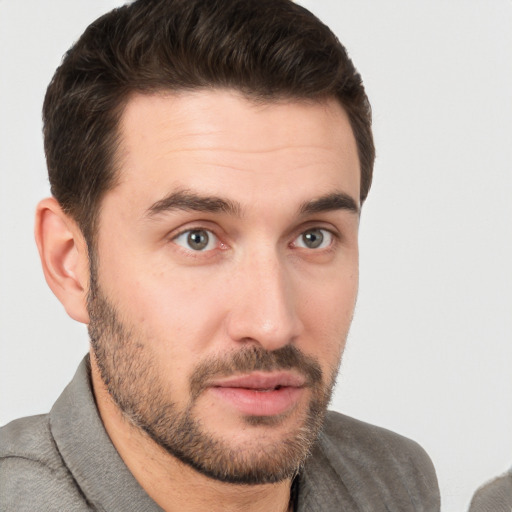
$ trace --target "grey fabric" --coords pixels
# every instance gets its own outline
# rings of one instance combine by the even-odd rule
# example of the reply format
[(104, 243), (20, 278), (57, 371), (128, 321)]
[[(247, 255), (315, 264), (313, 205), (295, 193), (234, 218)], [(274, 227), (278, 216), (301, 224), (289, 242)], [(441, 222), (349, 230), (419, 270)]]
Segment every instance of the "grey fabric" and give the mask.
[(73, 379), (56, 402), (49, 414), (16, 420), (0, 429), (0, 511), (42, 511), (77, 512), (94, 510), (113, 512), (123, 512), (131, 510), (152, 512), (161, 510), (137, 483), (118, 454), (105, 431), (97, 410), (90, 385), (88, 357), (80, 365)]
[[(102, 425), (91, 390), (88, 363), (86, 358), (80, 366), (74, 378), (57, 401), (49, 414), (15, 420), (0, 430), (0, 512), (61, 511), (77, 512), (93, 510), (113, 512), (120, 511), (160, 511), (160, 507), (153, 502), (133, 477), (116, 451)], [(439, 493), (434, 469), (428, 456), (416, 443), (391, 432), (333, 412), (328, 412), (324, 429), (305, 467), (299, 476), (297, 512), (342, 511), (346, 512), (413, 511), (435, 512), (439, 510)]]
[(440, 510), (440, 500), (437, 480), (433, 466), (428, 456), (417, 443), (387, 430), (330, 411), (327, 417), (323, 431), (300, 479), (298, 512), (315, 511), (365, 512), (416, 511), (432, 512)]
[(469, 512), (512, 512), (512, 467), (507, 473), (489, 482), (481, 487), (476, 491), (469, 508)]

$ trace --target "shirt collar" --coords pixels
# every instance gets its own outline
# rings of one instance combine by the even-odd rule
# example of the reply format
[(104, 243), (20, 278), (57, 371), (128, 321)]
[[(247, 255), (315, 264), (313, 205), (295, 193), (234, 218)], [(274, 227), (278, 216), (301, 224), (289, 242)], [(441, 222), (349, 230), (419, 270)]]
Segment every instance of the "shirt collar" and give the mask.
[(62, 458), (88, 503), (95, 509), (111, 512), (123, 512), (130, 510), (153, 512), (162, 510), (146, 493), (130, 472), (117, 452), (104, 428), (96, 406), (91, 387), (89, 359), (87, 355), (80, 365), (72, 381), (65, 389), (50, 412), (50, 428), (56, 444)]

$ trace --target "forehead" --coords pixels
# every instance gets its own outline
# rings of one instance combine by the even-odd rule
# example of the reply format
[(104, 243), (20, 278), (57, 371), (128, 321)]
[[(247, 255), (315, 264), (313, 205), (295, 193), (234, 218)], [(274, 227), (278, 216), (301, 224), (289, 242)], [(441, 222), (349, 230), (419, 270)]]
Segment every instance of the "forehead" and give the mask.
[(321, 101), (290, 101), (254, 102), (231, 90), (203, 90), (196, 92), (143, 95), (135, 95), (128, 102), (120, 122), (119, 177), (118, 192), (133, 190), (152, 202), (158, 193), (169, 193), (174, 188), (208, 189), (222, 195), (245, 191), (250, 198), (259, 191), (269, 196), (274, 189), (286, 190), (293, 183), (294, 187), (341, 188), (358, 200), (360, 174), (356, 145), (347, 115), (336, 99)]

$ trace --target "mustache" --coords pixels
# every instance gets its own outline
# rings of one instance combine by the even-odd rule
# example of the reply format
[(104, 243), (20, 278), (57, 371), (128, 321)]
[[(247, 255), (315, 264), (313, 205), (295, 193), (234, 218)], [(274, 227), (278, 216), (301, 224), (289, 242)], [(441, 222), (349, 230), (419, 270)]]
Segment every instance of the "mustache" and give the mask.
[(306, 380), (305, 387), (313, 387), (323, 382), (323, 374), (320, 365), (316, 359), (305, 354), (295, 346), (287, 345), (273, 351), (269, 351), (257, 346), (243, 348), (227, 356), (210, 358), (199, 364), (190, 379), (190, 387), (192, 400), (196, 399), (208, 386), (213, 379), (227, 377), (235, 374), (259, 371), (297, 370)]

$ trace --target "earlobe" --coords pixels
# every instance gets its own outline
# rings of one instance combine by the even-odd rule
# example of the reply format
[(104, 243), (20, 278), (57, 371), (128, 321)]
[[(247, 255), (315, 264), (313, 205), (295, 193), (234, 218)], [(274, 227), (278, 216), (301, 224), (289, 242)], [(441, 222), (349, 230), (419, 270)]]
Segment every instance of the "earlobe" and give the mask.
[(87, 311), (87, 294), (89, 283), (89, 268), (87, 247), (81, 231), (74, 220), (64, 212), (55, 198), (48, 198), (41, 201), (37, 206), (35, 222), (35, 237), (46, 281), (69, 315), (74, 319), (85, 324), (89, 324), (89, 317)]

